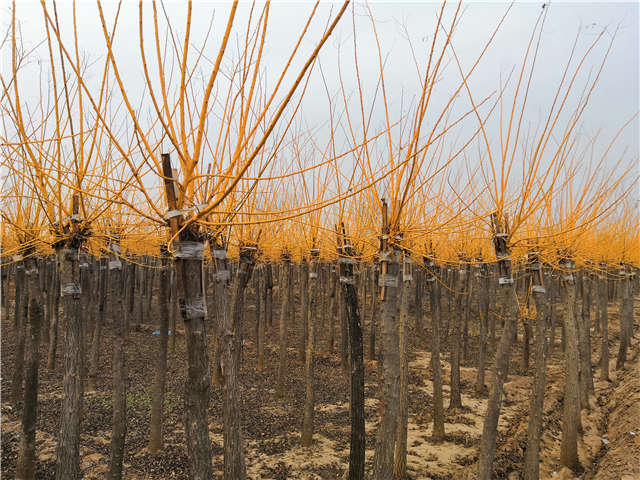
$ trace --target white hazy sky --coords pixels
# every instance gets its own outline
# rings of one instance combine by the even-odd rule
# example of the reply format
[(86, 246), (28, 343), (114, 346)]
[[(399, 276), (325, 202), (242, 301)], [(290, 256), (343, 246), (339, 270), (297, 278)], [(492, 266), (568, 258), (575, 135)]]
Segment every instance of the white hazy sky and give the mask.
[[(577, 56), (581, 55), (602, 29), (606, 27), (605, 37), (588, 58), (577, 81), (576, 94), (581, 93), (585, 80), (598, 69), (612, 33), (619, 28), (597, 88), (582, 119), (580, 131), (587, 138), (600, 131), (602, 150), (618, 129), (638, 111), (640, 103), (639, 48), (639, 2), (552, 2), (547, 16), (526, 111), (526, 125), (535, 128), (549, 109), (565, 64), (577, 34)], [(426, 63), (426, 53), (434, 34), (435, 16), (441, 5), (434, 2), (371, 2), (369, 6), (375, 19), (383, 53), (388, 58), (385, 68), (385, 80), (394, 119), (418, 94), (418, 75), (412, 58), (408, 38), (412, 43), (422, 69)], [(470, 84), (476, 100), (496, 91), (514, 68), (516, 77), (532, 30), (543, 3), (538, 1), (515, 4), (471, 79)], [(474, 2), (462, 4), (464, 12), (452, 43), (465, 69), (472, 65), (507, 7), (507, 2)], [(269, 79), (276, 77), (310, 8), (309, 2), (276, 2), (271, 10), (265, 67)], [(321, 54), (321, 63), (330, 91), (338, 91), (338, 64), (340, 60), (347, 92), (356, 95), (353, 73), (353, 27), (351, 14), (347, 13)], [(138, 2), (126, 2), (121, 12), (116, 45), (117, 58), (131, 92), (142, 92), (142, 74), (138, 46)], [(377, 49), (364, 3), (356, 6), (354, 22), (358, 43), (358, 59), (365, 92), (371, 100), (379, 76)], [(206, 51), (214, 58), (229, 8), (229, 2), (194, 2), (192, 45), (197, 47), (202, 40), (214, 12), (213, 33)], [(104, 42), (95, 3), (88, 0), (77, 3), (80, 45), (90, 60), (104, 59)], [(317, 127), (321, 136), (328, 118), (328, 105), (324, 87), (316, 66), (301, 113), (301, 120), (311, 127)], [(17, 14), (26, 46), (36, 45), (45, 38), (40, 3), (32, 0), (17, 1)], [(639, 159), (639, 123), (637, 119), (620, 136), (612, 157), (626, 149), (630, 158)], [(436, 91), (434, 105), (447, 100), (461, 79), (454, 63), (448, 63)], [(178, 34), (183, 34), (186, 13), (184, 1), (168, 1), (165, 5)], [(62, 1), (57, 3), (63, 29), (71, 39), (71, 2)], [(152, 34), (150, 7), (145, 5), (145, 33), (150, 38)], [(241, 4), (236, 25), (241, 26), (250, 7), (247, 2)], [(316, 21), (315, 32), (305, 46), (309, 51), (325, 23)], [(36, 75), (22, 80), (33, 83), (25, 87), (37, 96), (38, 81)], [(338, 4), (323, 3), (320, 18), (326, 19), (331, 8), (336, 9)], [(373, 122), (382, 128), (384, 119), (380, 102)], [(8, 25), (9, 1), (3, 4), (3, 25)], [(114, 10), (115, 2), (105, 1), (104, 6), (109, 18)], [(466, 94), (461, 94), (460, 111), (468, 104)], [(498, 115), (488, 128), (497, 134)], [(447, 5), (447, 18), (451, 18), (456, 4)], [(10, 57), (4, 51), (3, 67), (6, 71)], [(469, 128), (478, 126), (470, 121)], [(206, 62), (201, 66), (211, 68)]]

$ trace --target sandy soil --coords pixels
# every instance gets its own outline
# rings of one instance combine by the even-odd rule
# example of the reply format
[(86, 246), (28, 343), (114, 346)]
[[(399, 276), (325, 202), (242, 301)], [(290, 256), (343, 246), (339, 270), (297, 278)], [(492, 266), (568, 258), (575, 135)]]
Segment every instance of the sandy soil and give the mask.
[[(288, 397), (283, 401), (275, 398), (276, 351), (273, 342), (267, 345), (264, 373), (255, 372), (255, 349), (247, 329), (240, 381), (247, 470), (252, 479), (341, 479), (348, 464), (349, 440), (348, 384), (337, 355), (327, 353), (326, 338), (321, 330), (316, 367), (316, 409), (314, 443), (310, 449), (302, 448), (299, 441), (304, 399), (303, 364), (296, 359), (296, 349), (289, 348), (290, 373), (287, 382)], [(431, 407), (432, 389), (428, 343), (418, 341), (411, 347), (410, 362), (408, 457), (408, 474), (411, 479), (468, 479), (474, 473), (487, 399), (473, 395), (477, 338), (471, 337), (469, 354), (461, 369), (463, 410), (446, 414), (446, 441), (436, 444), (431, 439)], [(146, 449), (155, 338), (150, 327), (130, 333), (127, 342), (129, 376), (128, 393), (128, 431), (126, 443), (125, 474), (127, 479), (187, 479), (187, 463), (182, 420), (182, 394), (185, 356), (183, 339), (178, 335), (176, 352), (170, 354), (165, 417), (165, 450), (159, 455), (149, 454)], [(592, 409), (583, 413), (584, 434), (580, 444), (580, 459), (586, 472), (583, 478), (609, 479), (640, 478), (640, 383), (639, 342), (635, 339), (630, 356), (635, 358), (623, 372), (616, 372), (614, 358), (611, 367), (613, 383), (596, 381), (596, 395), (591, 399)], [(506, 396), (501, 416), (494, 474), (498, 478), (517, 478), (524, 452), (532, 376), (530, 371), (522, 375), (510, 375), (505, 386)], [(107, 469), (111, 418), (111, 389), (109, 376), (104, 375), (98, 383), (96, 391), (86, 393), (82, 429), (82, 471), (85, 478), (103, 478)], [(575, 478), (570, 473), (559, 468), (563, 380), (561, 351), (558, 345), (550, 359), (541, 455), (541, 478)], [(38, 456), (38, 478), (54, 479), (56, 438), (62, 394), (61, 357), (55, 371), (48, 371), (42, 366), (37, 444)], [(3, 395), (1, 472), (12, 479), (16, 459), (20, 425), (19, 407), (6, 403)], [(367, 476), (371, 474), (378, 413), (376, 362), (366, 361), (366, 384)], [(209, 414), (214, 470), (221, 477), (222, 461), (221, 388), (213, 387)], [(8, 393), (14, 353), (11, 320), (2, 315), (2, 389)], [(111, 372), (111, 331), (106, 327), (101, 372)], [(610, 304), (611, 353), (617, 352), (617, 305)], [(443, 353), (445, 409), (448, 405), (449, 375), (448, 352)], [(518, 371), (521, 343), (520, 339), (512, 356), (513, 372)], [(599, 337), (594, 332), (593, 359), (598, 359)], [(268, 333), (269, 343), (277, 337), (276, 323)], [(292, 328), (290, 343), (297, 337), (297, 332)]]

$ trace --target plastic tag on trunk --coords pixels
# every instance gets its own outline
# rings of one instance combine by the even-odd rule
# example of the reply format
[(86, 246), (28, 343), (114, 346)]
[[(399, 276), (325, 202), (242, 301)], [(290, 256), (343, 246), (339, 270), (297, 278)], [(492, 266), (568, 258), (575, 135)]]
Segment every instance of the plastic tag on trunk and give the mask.
[(173, 255), (175, 259), (199, 260), (203, 260), (204, 256), (204, 243), (200, 242), (183, 241), (181, 242), (175, 242), (174, 245), (176, 249)]
[(378, 286), (383, 287), (381, 286), (392, 287), (398, 287), (398, 277), (392, 275), (386, 274), (379, 277)]
[(61, 285), (61, 296), (77, 295), (81, 294), (81, 288), (78, 284), (71, 282), (72, 283), (67, 283), (63, 285)]

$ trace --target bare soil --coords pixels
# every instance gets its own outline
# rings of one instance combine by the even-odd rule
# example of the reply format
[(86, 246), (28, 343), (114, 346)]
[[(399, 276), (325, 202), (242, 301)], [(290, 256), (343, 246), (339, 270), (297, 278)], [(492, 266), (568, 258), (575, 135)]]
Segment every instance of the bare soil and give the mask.
[[(282, 401), (275, 397), (277, 354), (277, 313), (272, 327), (268, 328), (264, 372), (257, 373), (251, 312), (247, 316), (240, 383), (247, 469), (251, 479), (341, 479), (348, 465), (349, 443), (348, 380), (337, 353), (327, 353), (327, 328), (319, 328), (315, 375), (316, 406), (314, 441), (311, 449), (299, 446), (304, 399), (303, 364), (296, 359), (296, 348), (290, 348), (288, 358), (287, 398)], [(618, 324), (617, 305), (610, 304), (609, 312), (612, 356), (611, 383), (596, 381), (596, 394), (591, 400), (591, 410), (582, 412), (584, 434), (580, 442), (580, 459), (585, 471), (580, 478), (559, 467), (563, 386), (562, 352), (558, 343), (550, 357), (541, 453), (541, 478), (640, 479), (640, 341), (633, 340), (626, 370), (615, 372)], [(428, 332), (424, 340), (415, 340), (410, 350), (408, 458), (408, 474), (410, 479), (467, 479), (474, 473), (487, 400), (472, 393), (476, 374), (477, 332), (472, 328), (468, 356), (461, 368), (463, 410), (446, 412), (446, 442), (434, 443), (431, 438), (431, 408), (432, 392)], [(186, 479), (188, 466), (184, 438), (182, 393), (185, 374), (185, 344), (179, 330), (175, 352), (169, 354), (165, 414), (165, 449), (160, 455), (148, 454), (147, 449), (156, 338), (150, 325), (127, 334), (128, 385), (127, 390), (128, 425), (124, 470), (126, 479)], [(498, 446), (494, 468), (495, 478), (518, 478), (524, 455), (532, 373), (519, 371), (521, 336), (513, 352), (511, 373), (505, 386), (506, 395), (499, 424)], [(109, 324), (104, 330), (101, 376), (95, 391), (85, 393), (81, 440), (82, 470), (85, 479), (104, 478), (108, 463), (112, 409), (110, 374), (112, 334)], [(37, 479), (55, 479), (55, 451), (62, 396), (62, 351), (54, 372), (45, 368), (46, 346), (42, 345), (41, 358), (37, 444)], [(15, 354), (12, 316), (2, 313), (2, 393), (1, 472), (13, 479), (20, 431), (20, 406), (6, 403)], [(366, 476), (371, 477), (379, 403), (376, 361), (366, 361)], [(221, 478), (223, 465), (222, 432), (222, 389), (213, 385), (209, 412), (214, 471)], [(443, 356), (445, 409), (448, 405), (449, 357), (445, 341)], [(592, 333), (593, 361), (598, 359), (599, 334)], [(288, 344), (295, 345), (299, 333), (292, 325)], [(487, 372), (487, 386), (492, 376)]]

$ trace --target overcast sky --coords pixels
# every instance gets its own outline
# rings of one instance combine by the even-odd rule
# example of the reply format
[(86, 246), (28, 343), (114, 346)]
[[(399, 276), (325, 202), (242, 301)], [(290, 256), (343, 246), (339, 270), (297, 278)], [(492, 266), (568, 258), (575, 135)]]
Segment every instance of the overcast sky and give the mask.
[[(527, 105), (525, 125), (535, 129), (550, 107), (574, 41), (578, 35), (576, 55), (581, 56), (604, 27), (607, 31), (599, 45), (589, 55), (577, 80), (576, 95), (581, 93), (586, 81), (599, 68), (613, 31), (618, 30), (612, 49), (595, 92), (582, 119), (580, 132), (587, 138), (601, 130), (600, 144), (604, 149), (616, 131), (639, 110), (639, 2), (613, 3), (554, 2), (549, 7)], [(419, 78), (409, 46), (411, 41), (421, 69), (426, 65), (428, 48), (433, 37), (439, 3), (405, 2), (370, 2), (370, 8), (375, 20), (383, 54), (387, 60), (384, 73), (393, 118), (406, 111), (417, 95)], [(518, 2), (512, 9), (470, 80), (471, 89), (476, 101), (496, 91), (515, 68), (505, 98), (512, 98), (515, 82), (534, 24), (543, 6), (542, 2)], [(463, 4), (463, 14), (452, 43), (465, 70), (475, 61), (508, 5), (504, 2), (472, 2)], [(276, 78), (310, 9), (310, 2), (276, 2), (271, 10), (264, 71), (270, 80)], [(340, 61), (347, 91), (353, 102), (356, 89), (353, 71), (353, 20), (349, 11), (321, 53), (321, 65), (331, 93), (338, 92), (338, 65)], [(127, 87), (134, 98), (142, 92), (142, 70), (138, 47), (138, 2), (126, 2), (121, 12), (116, 45), (116, 54), (121, 69), (126, 75)], [(355, 26), (359, 66), (366, 97), (371, 101), (379, 76), (378, 55), (370, 19), (362, 3), (355, 8)], [(214, 12), (213, 31), (206, 54), (215, 57), (229, 9), (229, 3), (194, 2), (192, 47), (201, 43)], [(94, 1), (82, 1), (78, 6), (79, 45), (92, 60), (104, 59), (104, 42)], [(317, 65), (304, 101), (300, 119), (306, 126), (319, 128), (317, 135), (321, 138), (327, 131), (328, 101)], [(25, 45), (36, 45), (45, 38), (40, 4), (32, 0), (22, 0), (16, 3)], [(448, 99), (460, 82), (460, 76), (454, 63), (449, 61), (434, 94), (434, 113)], [(639, 123), (637, 118), (623, 133), (612, 153), (612, 158), (626, 147), (630, 158), (639, 158)], [(166, 2), (166, 8), (178, 35), (184, 32), (186, 7), (182, 1)], [(331, 10), (337, 9), (338, 4), (324, 3), (305, 48), (309, 51), (320, 34)], [(71, 2), (57, 2), (60, 18), (67, 40), (71, 38)], [(239, 8), (236, 35), (242, 35), (242, 26), (250, 9), (246, 2)], [(37, 76), (23, 78), (26, 90), (37, 96)], [(152, 36), (151, 11), (148, 3), (145, 7), (145, 35)], [(380, 127), (384, 124), (382, 105), (379, 101), (373, 123)], [(468, 99), (463, 92), (456, 111), (463, 112), (468, 106)], [(497, 137), (498, 115), (494, 116), (487, 129)], [(115, 2), (105, 2), (105, 10), (109, 19), (113, 15)], [(3, 2), (4, 25), (8, 24), (9, 2)], [(457, 5), (449, 4), (444, 18), (450, 20)], [(5, 49), (3, 60), (5, 72), (10, 60)], [(575, 104), (576, 96), (569, 99), (569, 112)], [(466, 128), (475, 128), (478, 124), (471, 121)], [(210, 68), (206, 61), (200, 66)]]

